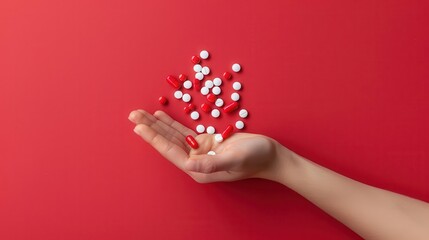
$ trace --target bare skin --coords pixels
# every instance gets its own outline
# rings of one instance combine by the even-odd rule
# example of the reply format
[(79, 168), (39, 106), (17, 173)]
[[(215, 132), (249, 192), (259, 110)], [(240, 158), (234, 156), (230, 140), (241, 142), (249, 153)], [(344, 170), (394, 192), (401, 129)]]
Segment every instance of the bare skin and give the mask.
[[(292, 189), (350, 228), (365, 239), (429, 239), (429, 204), (409, 197), (367, 185), (341, 175), (314, 163), (296, 154), (269, 137), (255, 134), (237, 133), (220, 144), (214, 141), (213, 135), (203, 134), (198, 135), (192, 130), (184, 126), (161, 111), (157, 111), (153, 115), (143, 110), (132, 111), (129, 118), (136, 125), (134, 131), (157, 150), (160, 154), (190, 176), (199, 183), (206, 183), (222, 181), (234, 181), (249, 178), (260, 178), (278, 182)], [(195, 150), (190, 148), (184, 139), (187, 135), (193, 135), (201, 146)], [(217, 154), (213, 156), (206, 154), (212, 149)]]

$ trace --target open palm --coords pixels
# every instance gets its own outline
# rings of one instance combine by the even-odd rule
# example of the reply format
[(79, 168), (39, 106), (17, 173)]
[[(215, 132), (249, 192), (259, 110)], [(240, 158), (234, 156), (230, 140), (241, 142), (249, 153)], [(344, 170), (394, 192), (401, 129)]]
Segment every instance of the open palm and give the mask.
[[(198, 135), (192, 130), (179, 123), (162, 111), (156, 111), (153, 115), (143, 110), (137, 110), (130, 113), (129, 120), (136, 124), (134, 131), (146, 141), (150, 144), (163, 156), (198, 182), (203, 183), (221, 181), (233, 181), (246, 178), (257, 177), (264, 171), (270, 167), (271, 163), (270, 159), (274, 159), (275, 151), (274, 149), (275, 141), (267, 137), (261, 135), (242, 133), (236, 133), (221, 143), (215, 141), (213, 135), (205, 134)], [(199, 144), (199, 149), (191, 149), (184, 139), (188, 135), (193, 135)], [(206, 155), (211, 150), (217, 153), (215, 155)]]

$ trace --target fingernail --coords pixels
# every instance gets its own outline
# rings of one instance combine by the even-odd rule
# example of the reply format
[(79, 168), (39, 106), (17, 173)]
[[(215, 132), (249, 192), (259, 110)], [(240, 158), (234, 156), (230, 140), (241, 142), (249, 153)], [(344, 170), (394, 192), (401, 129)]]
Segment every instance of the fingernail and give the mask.
[(139, 128), (136, 126), (133, 130), (136, 134), (140, 134)]
[(134, 122), (135, 115), (134, 111), (130, 113), (128, 119), (133, 122)]

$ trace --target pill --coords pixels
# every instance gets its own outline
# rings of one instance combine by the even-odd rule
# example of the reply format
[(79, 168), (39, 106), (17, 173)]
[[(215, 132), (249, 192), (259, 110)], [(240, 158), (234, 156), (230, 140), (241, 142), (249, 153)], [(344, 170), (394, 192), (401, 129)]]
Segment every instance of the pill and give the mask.
[(211, 103), (215, 103), (216, 99), (216, 95), (212, 94), (214, 93), (209, 93), (206, 98), (207, 98), (207, 101)]
[(204, 50), (203, 49), (200, 53), (200, 58), (202, 59), (206, 59), (210, 56), (209, 55), (208, 51)]
[(205, 87), (202, 87), (200, 91), (202, 95), (207, 95), (209, 92), (210, 91), (209, 88)]
[(211, 111), (212, 108), (211, 107), (209, 104), (204, 103), (202, 104), (201, 105), (201, 109), (205, 112), (207, 113)]
[(224, 102), (221, 98), (217, 98), (219, 99), (216, 99), (215, 104), (217, 107), (222, 107), (224, 103)]
[(213, 126), (209, 126), (206, 128), (206, 132), (209, 134), (214, 134), (215, 132), (215, 128)]
[(248, 111), (245, 109), (241, 109), (239, 112), (239, 116), (242, 118), (246, 118), (248, 115)]
[(241, 68), (240, 64), (236, 63), (232, 65), (232, 69), (234, 72), (238, 72), (242, 69)]
[(218, 86), (212, 88), (212, 92), (213, 94), (218, 95), (222, 92), (221, 91), (220, 87), (216, 87)]
[(205, 127), (203, 125), (199, 124), (198, 126), (197, 124), (196, 131), (199, 133), (204, 133), (205, 129)]
[(217, 118), (220, 116), (220, 111), (217, 109), (213, 109), (211, 112), (212, 117)]
[(192, 82), (190, 80), (186, 80), (183, 84), (183, 86), (185, 89), (189, 89), (192, 88)]
[(183, 93), (182, 99), (185, 103), (186, 101), (186, 103), (191, 101), (191, 97), (190, 94), (186, 93), (184, 95)]
[(201, 83), (200, 80), (196, 79), (193, 80), (193, 85), (195, 89), (195, 90), (200, 91), (201, 87)]
[(201, 60), (199, 56), (194, 55), (194, 56), (191, 57), (191, 62), (195, 64), (201, 63), (200, 62)]
[(234, 101), (230, 103), (223, 108), (224, 112), (229, 113), (230, 113), (236, 110), (239, 106), (238, 102), (237, 102)]
[(223, 131), (221, 135), (223, 139), (226, 139), (232, 135), (233, 131), (233, 127), (232, 125), (228, 125), (226, 129)]
[(232, 75), (228, 72), (224, 72), (223, 75), (224, 79), (228, 80), (232, 78)]
[(217, 154), (213, 151), (210, 151), (206, 154), (208, 155), (212, 155), (212, 156)]
[(206, 80), (205, 83), (205, 87), (210, 88), (214, 87), (214, 84), (212, 80)]
[(237, 91), (242, 89), (240, 88), (242, 87), (240, 82), (234, 82), (233, 85), (233, 89)]
[(201, 71), (204, 75), (208, 75), (210, 72), (210, 68), (206, 66), (204, 66)]
[(187, 114), (191, 113), (190, 112), (195, 110), (196, 108), (197, 107), (193, 104), (191, 102), (188, 106), (184, 107), (184, 112)]
[(200, 116), (198, 112), (197, 111), (193, 111), (190, 115), (191, 119), (195, 120), (199, 119), (199, 115)]
[(191, 103), (187, 105), (189, 106), (187, 107), (189, 107), (191, 111), (194, 111), (196, 109), (196, 105), (192, 103)]
[(199, 72), (195, 74), (195, 78), (199, 80), (202, 80), (204, 78), (204, 74), (200, 72)]
[(172, 86), (177, 89), (179, 89), (181, 85), (180, 84), (180, 83), (174, 76), (170, 75), (168, 75), (166, 79), (168, 83)]
[(242, 129), (244, 128), (244, 122), (239, 120), (239, 121), (236, 122), (235, 125), (236, 128), (241, 130)]
[(201, 72), (202, 68), (203, 67), (199, 64), (195, 64), (193, 67), (193, 69), (196, 73)]
[(221, 134), (216, 134), (215, 137), (215, 141), (219, 143), (223, 141), (223, 138)]
[(186, 138), (185, 137), (186, 141), (189, 145), (190, 147), (194, 149), (198, 149), (199, 146), (198, 143), (194, 137), (190, 135), (189, 135)]
[(235, 92), (231, 94), (231, 99), (234, 101), (238, 101), (240, 99), (240, 95), (237, 93)]
[(174, 97), (177, 99), (181, 99), (183, 95), (182, 91), (178, 90), (174, 92)]
[(214, 86), (220, 86), (222, 84), (222, 80), (219, 78), (214, 78), (213, 81)]
[(179, 80), (182, 82), (186, 81), (187, 80), (187, 76), (183, 74), (180, 74), (179, 76)]
[(166, 97), (162, 96), (160, 97), (158, 98), (160, 99), (158, 99), (160, 103), (160, 104), (165, 105), (169, 102), (168, 101)]
[(192, 111), (188, 106), (186, 106), (183, 108), (185, 113), (188, 114)]

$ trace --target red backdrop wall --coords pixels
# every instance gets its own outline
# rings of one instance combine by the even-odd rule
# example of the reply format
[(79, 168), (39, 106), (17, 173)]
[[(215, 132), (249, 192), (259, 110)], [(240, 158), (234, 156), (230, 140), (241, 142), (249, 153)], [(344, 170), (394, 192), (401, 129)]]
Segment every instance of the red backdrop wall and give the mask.
[[(189, 57), (205, 48), (213, 54), (209, 64), (216, 71), (222, 71), (238, 60), (242, 65), (243, 98), (251, 114), (246, 131), (269, 135), (300, 154), (336, 171), (363, 182), (429, 201), (429, 98), (429, 62), (428, 3), (424, 1), (229, 1), (154, 1), (90, 0), (54, 1), (5, 0), (0, 5), (0, 239), (278, 239), (360, 239), (356, 235), (295, 193), (278, 184), (259, 180), (248, 180), (234, 183), (198, 184), (174, 167), (135, 135), (127, 118), (131, 110), (141, 108), (153, 111), (159, 108), (157, 98), (172, 91), (163, 80), (167, 74), (192, 73)], [(178, 103), (174, 102), (165, 111), (189, 126), (193, 126), (191, 121), (183, 115)]]

